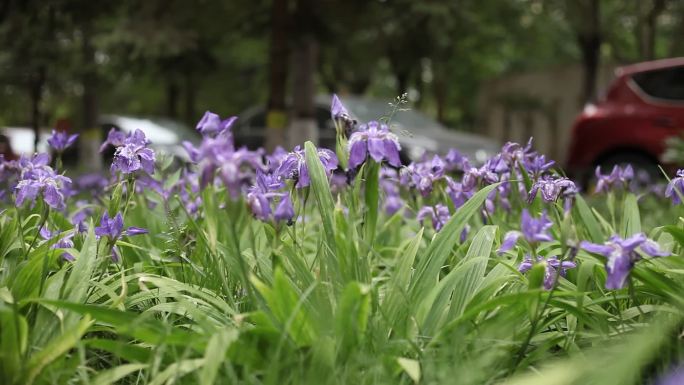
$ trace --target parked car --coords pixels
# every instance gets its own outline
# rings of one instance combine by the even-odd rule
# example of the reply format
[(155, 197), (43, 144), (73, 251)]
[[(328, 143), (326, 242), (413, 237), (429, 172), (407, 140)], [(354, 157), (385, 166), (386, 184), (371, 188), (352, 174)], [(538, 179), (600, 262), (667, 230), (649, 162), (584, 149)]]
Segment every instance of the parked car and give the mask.
[(574, 124), (567, 162), (568, 171), (579, 178), (586, 181), (596, 166), (601, 166), (607, 173), (609, 167), (618, 164), (631, 163), (637, 168), (655, 175), (659, 172), (657, 166), (665, 149), (665, 140), (670, 137), (684, 133), (684, 58), (674, 58), (636, 64), (618, 68), (614, 79), (603, 96), (596, 103), (588, 104), (577, 118)]
[[(455, 148), (474, 162), (481, 163), (501, 149), (499, 144), (483, 136), (450, 130), (438, 122), (415, 110), (397, 111), (391, 121), (391, 128), (398, 136), (402, 149), (402, 157), (404, 161), (418, 160), (425, 154), (439, 153), (444, 155), (450, 148)], [(244, 145), (251, 149), (263, 146), (265, 137), (266, 111), (264, 107), (254, 107), (241, 114), (233, 129), (235, 139), (237, 146)], [(342, 102), (356, 120), (361, 123), (379, 119), (390, 111), (388, 103), (368, 98), (350, 96), (341, 98)], [(330, 116), (330, 107), (331, 97), (327, 95), (321, 95), (315, 99), (315, 117), (319, 130), (319, 145), (331, 149), (335, 147), (335, 128)]]
[[(140, 128), (151, 142), (151, 148), (171, 154), (185, 160), (187, 155), (181, 144), (185, 140), (198, 144), (201, 140), (201, 136), (197, 131), (178, 122), (167, 118), (129, 116), (125, 115), (104, 115), (99, 118), (101, 130), (101, 140), (105, 140), (109, 131), (115, 129), (126, 133), (130, 133)], [(34, 143), (35, 135), (33, 129), (29, 127), (3, 127), (0, 132), (9, 138), (11, 149), (17, 155), (34, 153)], [(51, 130), (44, 127), (41, 131), (37, 151), (42, 152), (50, 151), (47, 141), (51, 134)], [(110, 149), (110, 151), (106, 151), (104, 156), (111, 158), (114, 149)], [(76, 151), (72, 151), (75, 155)]]

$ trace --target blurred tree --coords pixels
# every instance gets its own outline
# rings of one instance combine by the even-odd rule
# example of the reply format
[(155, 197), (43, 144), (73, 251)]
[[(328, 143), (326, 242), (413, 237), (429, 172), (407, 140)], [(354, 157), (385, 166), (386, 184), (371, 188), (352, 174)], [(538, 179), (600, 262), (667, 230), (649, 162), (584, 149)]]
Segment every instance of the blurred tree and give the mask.
[(56, 68), (59, 47), (55, 37), (58, 31), (58, 11), (54, 5), (50, 3), (41, 5), (39, 1), (26, 0), (28, 1), (9, 1), (3, 2), (0, 15), (0, 40), (5, 48), (2, 63), (2, 70), (5, 83), (15, 85), (26, 90), (30, 104), (30, 108), (27, 119), (34, 132), (34, 148), (38, 145), (40, 128), (45, 122), (42, 104), (48, 77), (54, 75), (47, 70)]
[(271, 26), (269, 56), (269, 93), (267, 105), (266, 133), (265, 144), (268, 151), (272, 151), (276, 146), (285, 144), (285, 130), (287, 125), (286, 100), (289, 54), (290, 49), (288, 44), (290, 17), (288, 0), (273, 0), (271, 6)]

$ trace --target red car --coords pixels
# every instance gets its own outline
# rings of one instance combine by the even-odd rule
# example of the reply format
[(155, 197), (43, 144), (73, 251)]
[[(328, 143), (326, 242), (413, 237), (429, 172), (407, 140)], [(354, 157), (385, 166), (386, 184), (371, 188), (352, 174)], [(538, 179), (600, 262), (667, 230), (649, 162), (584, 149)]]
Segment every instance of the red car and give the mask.
[(684, 134), (684, 58), (675, 58), (634, 64), (616, 69), (616, 77), (607, 90), (606, 95), (596, 103), (587, 105), (574, 123), (568, 157), (567, 168), (571, 174), (585, 181), (592, 174), (595, 167), (601, 165), (604, 173), (609, 172), (613, 165), (631, 163), (636, 169), (643, 169), (656, 176), (659, 172), (657, 167), (661, 156), (665, 149), (665, 141), (668, 137)]

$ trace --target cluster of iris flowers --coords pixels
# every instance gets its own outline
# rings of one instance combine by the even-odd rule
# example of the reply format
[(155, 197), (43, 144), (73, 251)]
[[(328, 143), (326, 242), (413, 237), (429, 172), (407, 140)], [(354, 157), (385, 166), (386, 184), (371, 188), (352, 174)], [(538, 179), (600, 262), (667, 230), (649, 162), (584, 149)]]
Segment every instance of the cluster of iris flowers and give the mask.
[[(545, 271), (543, 288), (551, 290), (568, 269), (577, 267), (575, 257), (579, 248), (604, 259), (607, 274), (606, 287), (611, 290), (623, 288), (633, 267), (640, 259), (668, 255), (642, 233), (623, 239), (615, 235), (602, 245), (576, 239), (565, 255), (543, 255), (541, 245), (556, 241), (550, 231), (552, 224), (545, 209), (535, 211), (540, 216), (534, 216), (528, 206), (553, 208), (557, 202), (566, 214), (570, 211), (579, 188), (573, 181), (553, 170), (554, 162), (533, 150), (531, 140), (525, 145), (507, 142), (499, 153), (478, 166), (454, 149), (443, 157), (434, 155), (406, 165), (401, 165), (399, 140), (388, 122), (372, 121), (357, 125), (339, 99), (334, 95), (330, 115), (337, 126), (337, 150), (317, 149), (317, 155), (335, 193), (364, 180), (358, 175), (365, 164), (378, 165), (382, 208), (388, 216), (398, 215), (407, 220), (415, 219), (423, 226), (429, 225), (438, 233), (459, 208), (483, 186), (495, 185), (485, 202), (480, 221), (487, 224), (496, 212), (511, 213), (515, 204), (523, 206), (519, 228), (505, 233), (499, 254), (521, 252), (520, 272), (525, 273), (538, 264), (543, 264)], [(299, 145), (289, 152), (279, 147), (269, 154), (262, 150), (253, 151), (235, 146), (231, 129), (236, 117), (224, 119), (208, 110), (195, 127), (204, 136), (198, 147), (188, 142), (183, 143), (191, 162), (183, 167), (179, 181), (169, 187), (154, 178), (156, 155), (144, 133), (138, 130), (128, 135), (112, 130), (99, 150), (114, 147), (114, 158), (110, 168), (111, 176), (85, 175), (74, 181), (54, 169), (49, 154), (26, 155), (15, 161), (0, 160), (1, 199), (13, 198), (17, 209), (42, 200), (47, 210), (58, 210), (71, 219), (74, 229), (69, 231), (49, 231), (47, 225), (39, 231), (43, 239), (55, 248), (65, 250), (62, 257), (69, 261), (75, 258), (69, 253), (74, 235), (86, 231), (88, 220), (96, 213), (89, 205), (77, 200), (69, 212), (68, 200), (84, 190), (97, 196), (118, 183), (130, 182), (124, 186), (129, 192), (151, 190), (165, 199), (177, 196), (191, 215), (201, 216), (201, 191), (212, 186), (225, 189), (233, 201), (243, 201), (256, 219), (278, 226), (295, 224), (311, 182), (304, 151)], [(105, 211), (99, 215), (99, 226), (94, 228), (95, 236), (106, 241), (115, 263), (122, 257), (116, 243), (123, 237), (146, 234), (147, 230), (133, 226), (124, 228), (124, 213)], [(596, 193), (606, 193), (629, 188), (635, 176), (631, 167), (616, 167), (607, 175), (596, 169)], [(681, 203), (684, 190), (684, 170), (680, 170), (663, 193), (675, 204)], [(54, 131), (49, 143), (57, 156), (76, 142), (77, 136)], [(464, 242), (469, 234), (467, 226), (459, 236)]]

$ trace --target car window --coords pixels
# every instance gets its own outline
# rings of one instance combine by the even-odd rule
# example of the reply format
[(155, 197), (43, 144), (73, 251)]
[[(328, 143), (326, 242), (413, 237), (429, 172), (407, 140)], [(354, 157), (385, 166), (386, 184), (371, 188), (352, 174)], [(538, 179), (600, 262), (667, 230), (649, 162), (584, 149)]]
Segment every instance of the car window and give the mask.
[(634, 74), (632, 78), (642, 91), (648, 95), (656, 98), (675, 101), (684, 101), (684, 66), (650, 71)]

